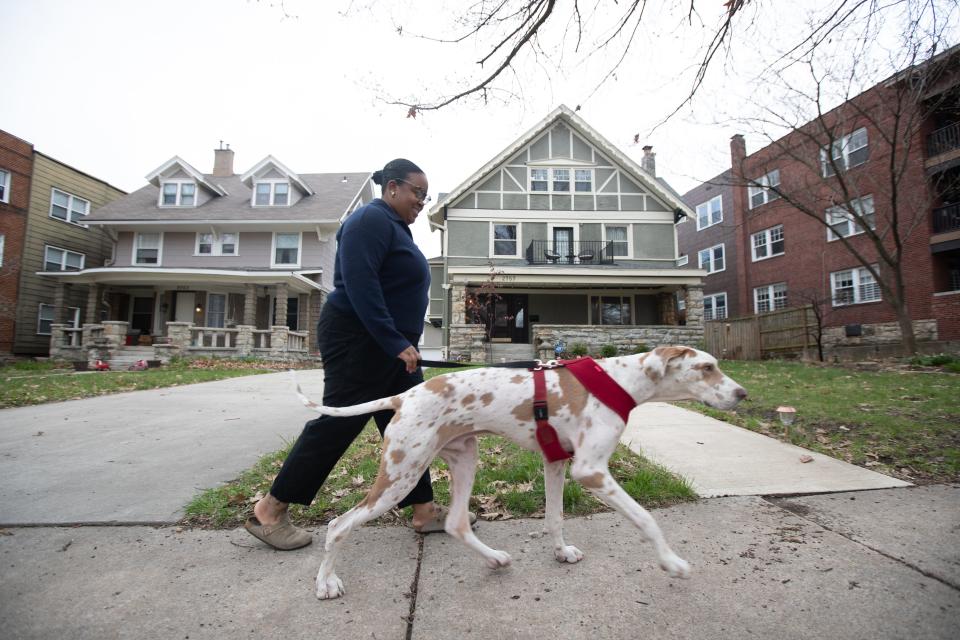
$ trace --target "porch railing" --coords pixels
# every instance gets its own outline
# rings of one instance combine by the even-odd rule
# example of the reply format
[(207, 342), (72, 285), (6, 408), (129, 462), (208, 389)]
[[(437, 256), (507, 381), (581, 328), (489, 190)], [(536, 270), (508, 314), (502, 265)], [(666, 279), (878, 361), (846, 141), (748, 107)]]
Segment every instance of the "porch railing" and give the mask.
[(232, 329), (208, 327), (191, 327), (191, 339), (190, 346), (202, 348), (237, 348), (237, 341), (238, 329)]
[(933, 209), (932, 213), (933, 233), (942, 233), (960, 229), (960, 204), (954, 204), (943, 207)]
[(626, 251), (626, 242), (621, 243), (602, 241), (579, 241), (559, 242), (547, 240), (533, 240), (527, 248), (526, 257), (528, 264), (535, 265), (583, 265), (614, 264), (614, 254), (625, 255)]
[(290, 331), (287, 335), (287, 351), (307, 351), (308, 332), (300, 332)]
[(960, 148), (960, 121), (946, 126), (935, 131), (928, 135), (927, 140), (927, 157), (930, 158)]
[(75, 328), (65, 327), (63, 330), (63, 346), (70, 347), (80, 347), (82, 344), (82, 340), (83, 328)]
[(271, 330), (254, 330), (251, 332), (253, 343), (251, 348), (258, 349), (271, 349), (271, 337), (272, 333)]

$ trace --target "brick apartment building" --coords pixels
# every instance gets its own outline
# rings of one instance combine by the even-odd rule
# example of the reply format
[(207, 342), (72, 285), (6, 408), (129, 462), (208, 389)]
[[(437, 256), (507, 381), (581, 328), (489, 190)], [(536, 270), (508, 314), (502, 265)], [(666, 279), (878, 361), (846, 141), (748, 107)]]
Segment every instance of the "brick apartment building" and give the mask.
[[(731, 169), (688, 192), (683, 199), (697, 215), (677, 225), (680, 253), (689, 256), (690, 264), (705, 268), (704, 311), (707, 320), (743, 316), (810, 304), (819, 305), (823, 320), (826, 347), (901, 342), (899, 316), (879, 281), (896, 284), (891, 260), (884, 260), (871, 235), (881, 236), (885, 253), (900, 252), (903, 294), (917, 340), (960, 340), (960, 75), (960, 47), (954, 47), (923, 66), (918, 66), (878, 84), (752, 154), (747, 154), (744, 138), (736, 134), (731, 141)], [(854, 254), (859, 253), (874, 269), (867, 269)]]
[(18, 298), (22, 250), (26, 233), (30, 193), (30, 184), (33, 168), (33, 149), (32, 145), (0, 129), (0, 354), (12, 352), (15, 333), (16, 303)]

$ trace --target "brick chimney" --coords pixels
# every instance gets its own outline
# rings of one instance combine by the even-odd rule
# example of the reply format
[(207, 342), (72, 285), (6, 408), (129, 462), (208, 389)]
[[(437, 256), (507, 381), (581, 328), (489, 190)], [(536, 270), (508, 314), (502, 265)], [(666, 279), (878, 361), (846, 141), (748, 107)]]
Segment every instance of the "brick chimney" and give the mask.
[(225, 147), (223, 141), (220, 141), (220, 148), (215, 150), (215, 160), (213, 170), (213, 176), (220, 177), (228, 177), (234, 175), (233, 166), (234, 153), (229, 147), (228, 143)]
[[(745, 139), (740, 133), (731, 137), (730, 146), (731, 160), (730, 183), (730, 189), (732, 197), (732, 210), (730, 214), (730, 223), (736, 230), (738, 237), (736, 241), (740, 248), (750, 248), (749, 226), (746, 222), (747, 189), (743, 174), (745, 170), (746, 150)], [(735, 278), (736, 276), (739, 308), (735, 310), (736, 315), (745, 315), (752, 312), (752, 295), (749, 295), (750, 287), (747, 258), (750, 249), (737, 250)], [(728, 313), (734, 310), (728, 308)], [(725, 211), (725, 225), (727, 220)]]
[(643, 147), (644, 156), (641, 161), (641, 167), (652, 176), (656, 177), (656, 163), (655, 159), (656, 155), (652, 150), (652, 145), (647, 145)]
[(731, 161), (731, 166), (734, 176), (740, 177), (743, 169), (743, 163), (746, 157), (746, 149), (744, 136), (740, 134), (735, 134), (731, 139), (730, 145)]

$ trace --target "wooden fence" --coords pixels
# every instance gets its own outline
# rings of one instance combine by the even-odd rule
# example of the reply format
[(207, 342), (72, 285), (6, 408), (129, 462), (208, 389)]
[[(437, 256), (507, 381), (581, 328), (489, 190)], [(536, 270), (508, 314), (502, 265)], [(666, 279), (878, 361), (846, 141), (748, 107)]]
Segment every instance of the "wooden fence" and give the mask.
[(705, 350), (719, 358), (745, 360), (758, 360), (767, 357), (802, 353), (806, 349), (816, 348), (817, 322), (812, 305), (767, 313), (760, 315), (705, 322)]

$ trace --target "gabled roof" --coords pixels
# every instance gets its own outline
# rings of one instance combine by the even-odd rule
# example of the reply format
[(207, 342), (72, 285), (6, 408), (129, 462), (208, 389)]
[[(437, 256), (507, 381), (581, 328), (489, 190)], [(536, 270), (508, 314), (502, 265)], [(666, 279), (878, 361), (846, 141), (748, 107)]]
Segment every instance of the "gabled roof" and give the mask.
[(482, 182), (485, 177), (498, 166), (507, 161), (526, 145), (531, 143), (561, 120), (622, 167), (635, 176), (642, 185), (673, 208), (679, 208), (691, 216), (692, 212), (673, 189), (667, 187), (592, 128), (585, 121), (566, 105), (561, 105), (544, 119), (521, 136), (457, 187), (438, 200), (428, 213), (432, 226), (443, 226), (443, 207), (456, 200)]
[(169, 170), (175, 166), (179, 166), (181, 170), (192, 178), (199, 184), (203, 185), (209, 191), (219, 196), (226, 196), (228, 192), (219, 185), (214, 183), (184, 160), (177, 156), (175, 156), (144, 177), (151, 184), (159, 188), (161, 184), (161, 179)]
[(313, 191), (299, 176), (277, 160), (272, 155), (268, 155), (247, 172), (241, 176), (241, 180), (247, 187), (252, 189), (253, 178), (259, 174), (267, 167), (272, 166), (284, 175), (300, 189), (305, 195), (313, 195)]

